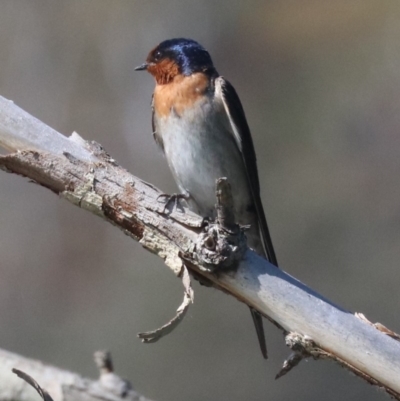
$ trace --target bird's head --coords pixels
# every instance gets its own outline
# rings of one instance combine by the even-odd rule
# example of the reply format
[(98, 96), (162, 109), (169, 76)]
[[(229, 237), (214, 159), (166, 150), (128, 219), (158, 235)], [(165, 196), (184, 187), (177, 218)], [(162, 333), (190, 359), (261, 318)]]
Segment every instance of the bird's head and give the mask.
[(203, 72), (209, 74), (215, 74), (216, 72), (209, 54), (200, 44), (193, 40), (189, 39), (178, 38), (164, 41), (161, 43), (150, 52), (145, 63), (135, 68), (135, 70), (146, 70), (155, 77), (157, 84), (166, 84), (172, 81), (175, 77), (180, 75), (187, 76), (197, 72)]

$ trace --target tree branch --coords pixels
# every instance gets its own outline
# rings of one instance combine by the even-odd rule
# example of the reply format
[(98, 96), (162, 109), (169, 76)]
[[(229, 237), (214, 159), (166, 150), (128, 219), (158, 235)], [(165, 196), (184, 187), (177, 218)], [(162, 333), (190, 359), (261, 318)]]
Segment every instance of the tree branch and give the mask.
[[(249, 250), (235, 270), (222, 271), (211, 264), (199, 255), (207, 246), (207, 236), (212, 235), (203, 228), (203, 220), (185, 208), (167, 208), (167, 214), (163, 213), (165, 207), (157, 199), (161, 192), (149, 184), (135, 177), (119, 166), (99, 145), (86, 143), (76, 134), (67, 138), (56, 132), (8, 101), (0, 98), (0, 145), (15, 152), (0, 158), (0, 168), (29, 178), (78, 206), (88, 210), (107, 220), (141, 243), (145, 248), (161, 257), (176, 274), (180, 274), (184, 264), (195, 275), (259, 311), (284, 331), (287, 343), (295, 353), (286, 362), (280, 376), (296, 365), (303, 357), (328, 358), (336, 361), (367, 381), (382, 388), (396, 399), (400, 399), (400, 343), (385, 332), (335, 305), (311, 289)], [(225, 213), (225, 223), (232, 218)]]
[(0, 401), (12, 401), (16, 400), (37, 401), (41, 398), (36, 392), (32, 391), (31, 387), (12, 373), (13, 372), (23, 379), (38, 391), (48, 395), (42, 399), (48, 400), (52, 398), (56, 401), (66, 401), (70, 400), (79, 401), (151, 401), (132, 389), (131, 384), (117, 375), (111, 370), (99, 365), (97, 361), (100, 354), (110, 359), (109, 354), (102, 351), (95, 354), (96, 363), (99, 369), (100, 375), (98, 380), (92, 380), (82, 377), (77, 374), (67, 371), (6, 351), (0, 349)]

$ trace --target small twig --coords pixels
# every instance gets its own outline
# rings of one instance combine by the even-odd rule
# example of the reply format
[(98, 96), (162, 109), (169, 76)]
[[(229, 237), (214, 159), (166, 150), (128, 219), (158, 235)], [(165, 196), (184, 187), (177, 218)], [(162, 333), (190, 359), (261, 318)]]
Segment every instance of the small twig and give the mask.
[(133, 390), (131, 383), (127, 380), (122, 378), (114, 373), (112, 358), (110, 352), (105, 350), (101, 351), (96, 351), (94, 354), (94, 360), (96, 365), (100, 372), (99, 383), (102, 388), (103, 389), (118, 396), (123, 398), (127, 396), (127, 394)]
[(194, 293), (191, 284), (189, 273), (185, 265), (183, 263), (182, 267), (182, 271), (180, 275), (184, 289), (184, 298), (182, 303), (177, 310), (174, 318), (173, 318), (167, 323), (158, 329), (146, 332), (138, 333), (137, 336), (141, 339), (143, 343), (152, 343), (156, 342), (161, 338), (172, 332), (180, 323), (183, 319), (188, 309), (190, 304), (193, 303)]
[(373, 323), (368, 320), (364, 314), (357, 312), (356, 311), (355, 316), (361, 320), (374, 327), (381, 332), (398, 341), (400, 341), (400, 335), (393, 331), (388, 328), (379, 322)]
[(217, 215), (217, 220), (220, 226), (224, 229), (229, 232), (233, 232), (237, 231), (238, 226), (235, 219), (234, 212), (234, 205), (233, 198), (231, 190), (231, 186), (226, 177), (224, 177), (217, 179), (216, 186), (217, 203), (216, 207)]
[(97, 367), (99, 369), (100, 375), (107, 373), (111, 373), (114, 372), (113, 364), (111, 354), (109, 351), (103, 350), (94, 352), (94, 360)]
[(49, 395), (47, 391), (41, 388), (39, 384), (30, 376), (24, 372), (13, 367), (12, 372), (14, 373), (19, 377), (22, 379), (36, 390), (44, 401), (53, 401), (53, 398)]
[(303, 358), (303, 356), (299, 354), (294, 352), (295, 353), (290, 354), (288, 358), (285, 360), (281, 369), (277, 374), (274, 379), (278, 379), (281, 377), (285, 375), (296, 366), (300, 363)]
[(236, 223), (235, 219), (232, 194), (230, 185), (227, 178), (220, 178), (216, 180), (216, 194), (217, 202), (216, 206), (217, 214), (217, 218), (215, 222), (209, 222), (202, 233), (198, 236), (196, 243), (194, 259), (198, 262), (199, 268), (206, 272), (220, 273), (225, 270), (235, 270), (243, 259), (247, 249), (246, 238), (244, 234), (244, 230)]

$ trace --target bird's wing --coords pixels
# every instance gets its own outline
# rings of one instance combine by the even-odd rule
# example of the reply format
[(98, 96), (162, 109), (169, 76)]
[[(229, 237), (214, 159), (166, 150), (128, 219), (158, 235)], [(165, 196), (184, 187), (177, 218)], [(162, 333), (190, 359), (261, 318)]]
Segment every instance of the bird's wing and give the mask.
[(230, 122), (235, 141), (239, 149), (246, 169), (247, 177), (252, 194), (258, 218), (262, 239), (268, 261), (277, 266), (277, 260), (270, 235), (260, 196), (260, 188), (256, 160), (256, 156), (249, 128), (241, 102), (233, 86), (220, 75), (215, 81), (215, 96), (221, 99)]
[(160, 146), (160, 147), (164, 153), (164, 145), (162, 139), (162, 138), (157, 132), (157, 125), (155, 119), (154, 99), (154, 94), (153, 94), (151, 102), (152, 120), (152, 129), (153, 137), (158, 146)]

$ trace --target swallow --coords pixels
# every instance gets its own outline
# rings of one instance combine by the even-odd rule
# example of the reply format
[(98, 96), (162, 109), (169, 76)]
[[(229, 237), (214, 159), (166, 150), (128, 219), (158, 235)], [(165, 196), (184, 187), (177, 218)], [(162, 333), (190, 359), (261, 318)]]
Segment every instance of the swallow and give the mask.
[[(152, 50), (143, 64), (134, 69), (138, 71), (145, 70), (155, 78), (156, 84), (152, 99), (152, 126), (154, 139), (164, 153), (173, 176), (190, 209), (204, 217), (215, 218), (215, 192), (216, 178), (227, 177), (231, 186), (234, 199), (234, 210), (237, 221), (240, 225), (250, 225), (250, 229), (246, 232), (248, 245), (260, 255), (268, 259), (271, 264), (278, 265), (260, 196), (260, 188), (255, 151), (250, 131), (241, 102), (233, 86), (222, 76), (217, 71), (208, 52), (195, 40), (179, 38), (164, 41)], [(262, 354), (267, 359), (267, 350), (261, 314), (250, 307)]]

